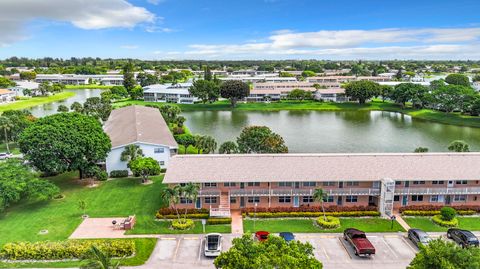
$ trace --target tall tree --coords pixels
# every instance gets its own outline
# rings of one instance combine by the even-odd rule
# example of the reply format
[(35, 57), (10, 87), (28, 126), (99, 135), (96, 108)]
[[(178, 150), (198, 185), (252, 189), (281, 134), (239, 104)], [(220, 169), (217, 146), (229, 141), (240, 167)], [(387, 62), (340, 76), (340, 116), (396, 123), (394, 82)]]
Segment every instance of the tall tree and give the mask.
[(458, 152), (469, 152), (469, 146), (465, 141), (459, 140), (454, 140), (456, 141), (453, 141), (449, 144), (448, 149), (449, 151)]
[(197, 149), (198, 153), (200, 153), (200, 150), (203, 154), (207, 154), (215, 151), (217, 147), (217, 143), (213, 137), (206, 135), (196, 135), (195, 138), (195, 146)]
[(227, 141), (223, 143), (222, 143), (219, 148), (219, 153), (222, 154), (231, 154), (238, 153), (238, 147), (235, 142), (231, 141)]
[(108, 253), (105, 252), (98, 248), (94, 245), (92, 245), (91, 248), (83, 260), (82, 261), (86, 262), (79, 268), (86, 269), (116, 269), (120, 268), (120, 261), (118, 260), (113, 260)]
[[(183, 188), (182, 195), (183, 193), (184, 198), (185, 198), (192, 201), (194, 204), (197, 199), (199, 192), (199, 186), (200, 185), (189, 182)], [(186, 221), (187, 217), (188, 207), (185, 208), (185, 213), (184, 218)]]
[(391, 93), (391, 97), (395, 102), (400, 104), (405, 107), (406, 102), (412, 102), (413, 107), (422, 107), (423, 105), (424, 98), (427, 92), (427, 88), (422, 85), (411, 83), (402, 83), (395, 86), (393, 92)]
[(129, 93), (136, 85), (136, 81), (134, 77), (134, 67), (132, 63), (130, 62), (129, 62), (123, 66), (123, 74), (124, 78), (123, 85)]
[[(23, 130), (33, 123), (36, 119), (29, 110), (8, 110), (3, 112), (2, 116), (5, 117), (11, 122), (12, 126), (8, 132), (8, 136), (11, 141), (17, 141), (20, 134)], [(1, 128), (0, 126), (0, 130), (1, 132)]]
[(137, 159), (135, 158), (143, 157), (144, 155), (142, 150), (138, 145), (132, 144), (133, 145), (129, 145), (125, 146), (124, 150), (121, 154), (120, 160), (128, 163), (131, 161)]
[(250, 89), (249, 85), (241, 81), (237, 80), (230, 80), (222, 83), (220, 87), (220, 93), (223, 98), (231, 99), (230, 100), (232, 108), (233, 107), (235, 107), (238, 100), (240, 100), (246, 97), (250, 94)]
[(194, 96), (202, 100), (203, 103), (216, 101), (220, 95), (220, 88), (215, 82), (206, 80), (196, 80), (198, 81), (194, 81), (193, 85), (189, 88), (189, 92)]
[(159, 175), (161, 171), (161, 168), (158, 162), (154, 159), (150, 157), (139, 157), (129, 162), (128, 165), (131, 170), (135, 176), (141, 176), (142, 178), (142, 183), (144, 183), (148, 181), (149, 176)]
[(0, 116), (0, 130), (3, 130), (3, 133), (6, 146), (7, 152), (10, 152), (8, 134), (14, 126), (12, 122), (9, 118), (4, 116)]
[(209, 66), (208, 65), (205, 67), (204, 74), (204, 80), (207, 81), (211, 81), (212, 79), (212, 73)]
[(285, 144), (283, 138), (279, 135), (271, 131), (268, 127), (264, 126), (250, 126), (244, 128), (241, 133), (237, 140), (238, 149), (240, 153), (288, 153), (288, 148)]
[(322, 211), (324, 216), (324, 220), (327, 221), (324, 207), (324, 203), (327, 199), (328, 198), (328, 194), (322, 189), (315, 189), (314, 193), (313, 194), (314, 201), (320, 202), (321, 203)]
[(449, 84), (458, 85), (469, 87), (470, 87), (470, 82), (468, 77), (462, 74), (450, 74), (445, 78), (445, 82)]
[(104, 161), (111, 148), (111, 143), (107, 134), (105, 134), (99, 121), (92, 117), (76, 113), (61, 113), (37, 119), (37, 121), (25, 129), (20, 136), (18, 143), (21, 151), (24, 155), (25, 159), (29, 160), (34, 167), (43, 172), (52, 174), (78, 170), (81, 178), (84, 178), (85, 171), (95, 165), (100, 161)]
[(193, 135), (189, 134), (183, 134), (175, 136), (175, 138), (176, 142), (181, 145), (184, 146), (184, 152), (186, 155), (188, 147), (191, 146), (195, 145), (195, 138)]
[(169, 206), (173, 208), (175, 211), (177, 215), (178, 220), (180, 221), (180, 215), (177, 207), (175, 206), (179, 203), (180, 197), (180, 193), (182, 192), (182, 188), (180, 185), (176, 185), (176, 186), (172, 188), (173, 187), (162, 188), (160, 195), (163, 200), (167, 202), (168, 202)]
[(365, 104), (366, 100), (379, 95), (381, 94), (381, 88), (379, 84), (375, 82), (365, 80), (362, 80), (358, 81), (354, 81), (347, 84), (345, 88), (345, 94), (350, 97), (359, 101), (360, 104)]
[(96, 118), (105, 121), (107, 120), (112, 110), (112, 106), (110, 102), (111, 101), (106, 101), (98, 97), (89, 97), (91, 98), (87, 98), (83, 106), (83, 110), (82, 110), (85, 114)]

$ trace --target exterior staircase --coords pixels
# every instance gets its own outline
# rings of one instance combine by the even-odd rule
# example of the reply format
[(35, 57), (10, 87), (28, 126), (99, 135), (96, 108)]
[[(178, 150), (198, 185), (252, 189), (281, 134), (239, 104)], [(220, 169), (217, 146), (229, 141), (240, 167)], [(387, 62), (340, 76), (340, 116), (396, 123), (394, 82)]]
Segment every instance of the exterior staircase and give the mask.
[(210, 217), (225, 217), (223, 218), (231, 217), (230, 206), (230, 196), (228, 192), (222, 192), (220, 196), (219, 204), (218, 208), (211, 208), (210, 206)]

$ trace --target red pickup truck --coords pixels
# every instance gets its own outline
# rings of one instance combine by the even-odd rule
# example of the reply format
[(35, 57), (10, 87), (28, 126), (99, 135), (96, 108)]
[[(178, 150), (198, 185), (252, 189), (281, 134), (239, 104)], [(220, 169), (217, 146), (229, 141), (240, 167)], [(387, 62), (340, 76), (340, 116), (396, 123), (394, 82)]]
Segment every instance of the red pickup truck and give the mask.
[(349, 228), (345, 230), (344, 231), (344, 239), (350, 243), (354, 249), (354, 252), (356, 256), (363, 255), (369, 256), (373, 254), (375, 254), (375, 248), (367, 238), (364, 232), (353, 228)]

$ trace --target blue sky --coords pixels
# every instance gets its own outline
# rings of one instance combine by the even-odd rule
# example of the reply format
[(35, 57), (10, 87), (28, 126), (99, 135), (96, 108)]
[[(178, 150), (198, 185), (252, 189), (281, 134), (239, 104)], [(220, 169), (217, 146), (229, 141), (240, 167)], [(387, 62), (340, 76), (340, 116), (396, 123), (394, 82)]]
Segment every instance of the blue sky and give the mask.
[(470, 0), (426, 0), (409, 1), (340, 0), (334, 1), (246, 0), (240, 1), (162, 0), (0, 0), (0, 58), (15, 56), (34, 57), (99, 57), (155, 59), (366, 59), (480, 59), (480, 1)]

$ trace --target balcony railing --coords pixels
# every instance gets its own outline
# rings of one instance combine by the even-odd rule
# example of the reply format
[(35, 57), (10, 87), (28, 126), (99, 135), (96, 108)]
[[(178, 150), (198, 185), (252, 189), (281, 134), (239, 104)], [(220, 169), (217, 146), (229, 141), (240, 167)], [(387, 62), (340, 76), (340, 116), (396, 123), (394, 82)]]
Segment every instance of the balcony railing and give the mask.
[(220, 196), (221, 194), (221, 192), (220, 191), (212, 190), (200, 190), (198, 194), (198, 197), (211, 197)]
[(458, 194), (456, 195), (465, 194), (480, 194), (480, 187), (457, 188), (419, 188), (413, 187), (415, 188), (399, 188), (395, 189), (395, 194), (398, 195), (440, 195), (451, 194), (453, 195)]
[[(230, 193), (231, 196), (312, 196), (315, 190), (313, 189), (251, 189), (247, 190), (243, 189), (239, 189), (235, 190), (231, 190)], [(360, 195), (371, 196), (380, 195), (380, 189), (364, 188), (343, 188), (341, 189), (323, 190), (330, 196), (356, 195)]]

